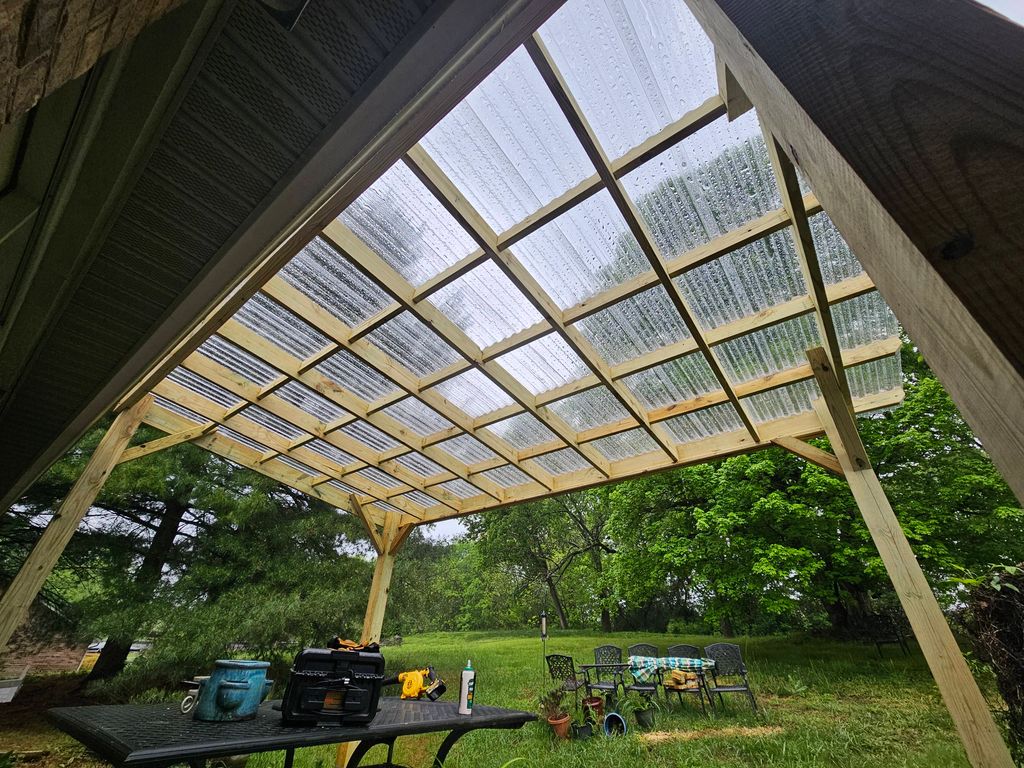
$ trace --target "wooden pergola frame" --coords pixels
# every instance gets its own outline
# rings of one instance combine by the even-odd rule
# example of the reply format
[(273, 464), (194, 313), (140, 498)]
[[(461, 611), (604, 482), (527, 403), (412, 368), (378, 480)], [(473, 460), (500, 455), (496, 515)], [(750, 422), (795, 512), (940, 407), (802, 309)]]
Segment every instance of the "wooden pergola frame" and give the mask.
[[(238, 399), (227, 408), (170, 379), (149, 380), (120, 404), (118, 418), (0, 605), (0, 641), (6, 642), (115, 464), (188, 441), (360, 517), (378, 555), (362, 639), (379, 640), (395, 553), (415, 526), (775, 445), (847, 479), (974, 766), (1010, 767), (1010, 756), (875, 475), (857, 431), (854, 414), (893, 406), (903, 398), (899, 389), (852, 399), (845, 368), (896, 354), (901, 341), (894, 337), (842, 350), (832, 316), (831, 305), (875, 290), (866, 273), (830, 286), (823, 279), (808, 219), (823, 208), (813, 195), (802, 196), (793, 161), (796, 146), (824, 146), (810, 121), (787, 118), (788, 93), (714, 0), (686, 0), (716, 46), (720, 93), (617, 159), (609, 159), (538, 33), (525, 41), (526, 50), (597, 172), (506, 230), (496, 233), (421, 146), (412, 146), (403, 162), (475, 242), (477, 250), (415, 287), (338, 219), (326, 225), (319, 236), (391, 297), (389, 306), (351, 327), (286, 280), (266, 272), (264, 283), (249, 283), (197, 325), (203, 338), (215, 331), (277, 372), (271, 383), (259, 386), (183, 343), (153, 369), (165, 373), (177, 364)], [(666, 259), (621, 180), (624, 175), (722, 116), (736, 117), (754, 104), (767, 116), (762, 128), (783, 207), (673, 259)], [(650, 265), (649, 270), (570, 307), (560, 308), (513, 252), (515, 244), (603, 189), (608, 193)], [(807, 294), (717, 328), (702, 328), (673, 278), (787, 227), (791, 229)], [(494, 263), (543, 319), (492, 346), (483, 347), (426, 299), (488, 261)], [(664, 288), (690, 338), (611, 366), (573, 324), (655, 286)], [(715, 348), (728, 341), (804, 315), (812, 315), (822, 346), (808, 351), (808, 363), (740, 384), (728, 379)], [(500, 356), (550, 334), (556, 334), (582, 361), (590, 373), (550, 391), (533, 394), (501, 365)], [(623, 378), (688, 355), (703, 355), (718, 383), (719, 389), (655, 409), (645, 408)], [(420, 376), (366, 338), (404, 312), (419, 320), (462, 358), (429, 376)], [(293, 356), (230, 316), (256, 289), (328, 340), (325, 347), (304, 359)], [(822, 394), (812, 410), (769, 422), (757, 422), (746, 408), (745, 397), (813, 378)], [(317, 366), (341, 349), (354, 356), (395, 384), (395, 392), (371, 403), (318, 372)], [(474, 369), (507, 395), (513, 404), (473, 418), (435, 390), (439, 384)], [(588, 430), (575, 430), (550, 404), (595, 387), (606, 387), (628, 416)], [(731, 402), (743, 428), (678, 444), (662, 422)], [(486, 427), (519, 414), (529, 414), (553, 433), (553, 440), (519, 449)], [(423, 436), (386, 411), (407, 398), (430, 408), (450, 422), (452, 427)], [(342, 409), (344, 415), (328, 423), (280, 397), (278, 389), (295, 381)], [(641, 429), (657, 447), (641, 455), (611, 461), (594, 444), (598, 439)], [(478, 440), (495, 458), (464, 462), (439, 446), (462, 435)], [(341, 431), (358, 420), (371, 425), (396, 444), (378, 451)], [(587, 467), (554, 475), (535, 459), (564, 449), (574, 452)], [(285, 422), (300, 437), (290, 438), (243, 416), (252, 405)], [(167, 437), (127, 449), (133, 431), (143, 421), (167, 433)], [(398, 459), (417, 453), (440, 467), (432, 476), (413, 472)], [(529, 479), (513, 486), (499, 482), (486, 474), (500, 467), (513, 467)], [(317, 439), (353, 457), (351, 463), (334, 462), (309, 447)], [(806, 438), (827, 434), (835, 454), (808, 445)], [(886, 220), (878, 231), (895, 235)]]

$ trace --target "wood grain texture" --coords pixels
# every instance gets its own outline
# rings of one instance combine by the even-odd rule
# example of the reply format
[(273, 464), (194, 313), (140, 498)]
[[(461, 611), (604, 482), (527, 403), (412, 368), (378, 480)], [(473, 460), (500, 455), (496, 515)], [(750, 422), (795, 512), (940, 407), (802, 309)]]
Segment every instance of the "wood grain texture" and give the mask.
[(919, 644), (964, 745), (971, 764), (977, 768), (1011, 768), (1013, 762), (985, 699), (973, 677), (878, 479), (866, 458), (866, 451), (858, 433), (855, 418), (821, 347), (807, 351), (823, 397), (813, 403), (842, 468), (852, 493), (888, 573)]
[(1014, 182), (1024, 164), (1024, 29), (968, 0), (888, 4), (877, 0), (847, 0), (831, 3), (791, 0), (768, 5), (747, 0), (686, 0), (764, 121), (809, 180), (821, 202), (913, 340), (917, 343), (1019, 498), (1024, 499), (1024, 385), (1024, 261), (1019, 257), (1024, 240), (1024, 189)]
[(82, 473), (45, 529), (0, 601), (0, 651), (5, 648), (11, 636), (26, 616), (30, 606), (107, 479), (151, 404), (151, 398), (146, 397), (130, 408), (118, 415), (95, 449)]
[(8, 123), (65, 83), (89, 70), (104, 53), (133, 38), (146, 26), (183, 3), (185, 0), (55, 0), (17, 0), (0, 6), (0, 125)]

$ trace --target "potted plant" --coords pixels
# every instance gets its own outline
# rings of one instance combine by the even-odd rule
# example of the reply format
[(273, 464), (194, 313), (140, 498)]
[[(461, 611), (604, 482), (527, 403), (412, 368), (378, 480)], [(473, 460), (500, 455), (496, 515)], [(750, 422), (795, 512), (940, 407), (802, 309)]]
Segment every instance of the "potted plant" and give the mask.
[(563, 704), (565, 693), (560, 687), (546, 693), (540, 697), (539, 702), (541, 713), (546, 718), (554, 733), (559, 739), (569, 739), (570, 717)]
[(577, 721), (571, 724), (572, 736), (574, 740), (584, 740), (590, 738), (594, 733), (594, 729), (598, 723), (597, 713), (593, 707), (587, 705), (585, 700)]
[(660, 707), (653, 697), (644, 696), (634, 691), (630, 691), (619, 699), (617, 707), (617, 712), (624, 717), (630, 713), (633, 714), (638, 726), (643, 730), (651, 730), (655, 724), (655, 712)]
[(588, 696), (583, 698), (582, 703), (583, 710), (590, 710), (593, 720), (598, 724), (602, 721), (605, 707), (603, 699), (599, 696)]

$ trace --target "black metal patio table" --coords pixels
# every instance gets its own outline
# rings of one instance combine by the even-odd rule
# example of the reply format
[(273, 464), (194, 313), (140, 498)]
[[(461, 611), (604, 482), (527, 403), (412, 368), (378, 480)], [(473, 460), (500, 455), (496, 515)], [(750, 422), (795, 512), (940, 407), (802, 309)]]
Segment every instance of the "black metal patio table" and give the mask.
[(536, 714), (476, 704), (471, 716), (458, 715), (457, 703), (421, 701), (385, 697), (380, 699), (380, 710), (371, 724), (358, 726), (283, 726), (279, 712), (271, 708), (271, 702), (263, 703), (255, 719), (241, 722), (201, 722), (179, 712), (179, 703), (129, 705), (101, 705), (50, 709), (48, 714), (58, 727), (119, 768), (157, 768), (182, 763), (201, 768), (207, 759), (272, 751), (285, 750), (285, 768), (291, 768), (296, 748), (356, 741), (360, 742), (349, 761), (348, 768), (355, 768), (371, 747), (381, 744), (388, 746), (388, 759), (378, 767), (392, 766), (392, 752), (396, 739), (403, 736), (448, 731), (447, 735), (438, 750), (433, 766), (442, 767), (451, 748), (461, 736), (478, 729), (514, 729), (536, 719)]

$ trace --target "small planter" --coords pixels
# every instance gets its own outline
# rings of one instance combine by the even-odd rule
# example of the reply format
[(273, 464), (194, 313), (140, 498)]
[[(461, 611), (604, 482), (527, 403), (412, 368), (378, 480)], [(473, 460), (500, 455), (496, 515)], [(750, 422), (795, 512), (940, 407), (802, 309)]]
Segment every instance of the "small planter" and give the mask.
[(597, 723), (601, 723), (604, 713), (604, 702), (602, 698), (598, 696), (592, 696), (583, 698), (582, 706), (584, 711), (590, 710)]
[(582, 725), (577, 723), (573, 723), (571, 728), (573, 740), (585, 740), (591, 738), (594, 733), (594, 724), (588, 721), (588, 722)]
[(650, 730), (654, 728), (655, 724), (655, 711), (654, 707), (649, 707), (645, 709), (639, 709), (634, 712), (638, 727), (642, 730)]
[(627, 731), (626, 720), (618, 713), (613, 711), (606, 714), (604, 720), (603, 729), (606, 736), (618, 736), (625, 735)]
[(570, 730), (570, 717), (567, 713), (559, 718), (548, 718), (547, 720), (556, 737), (560, 739), (568, 739)]

